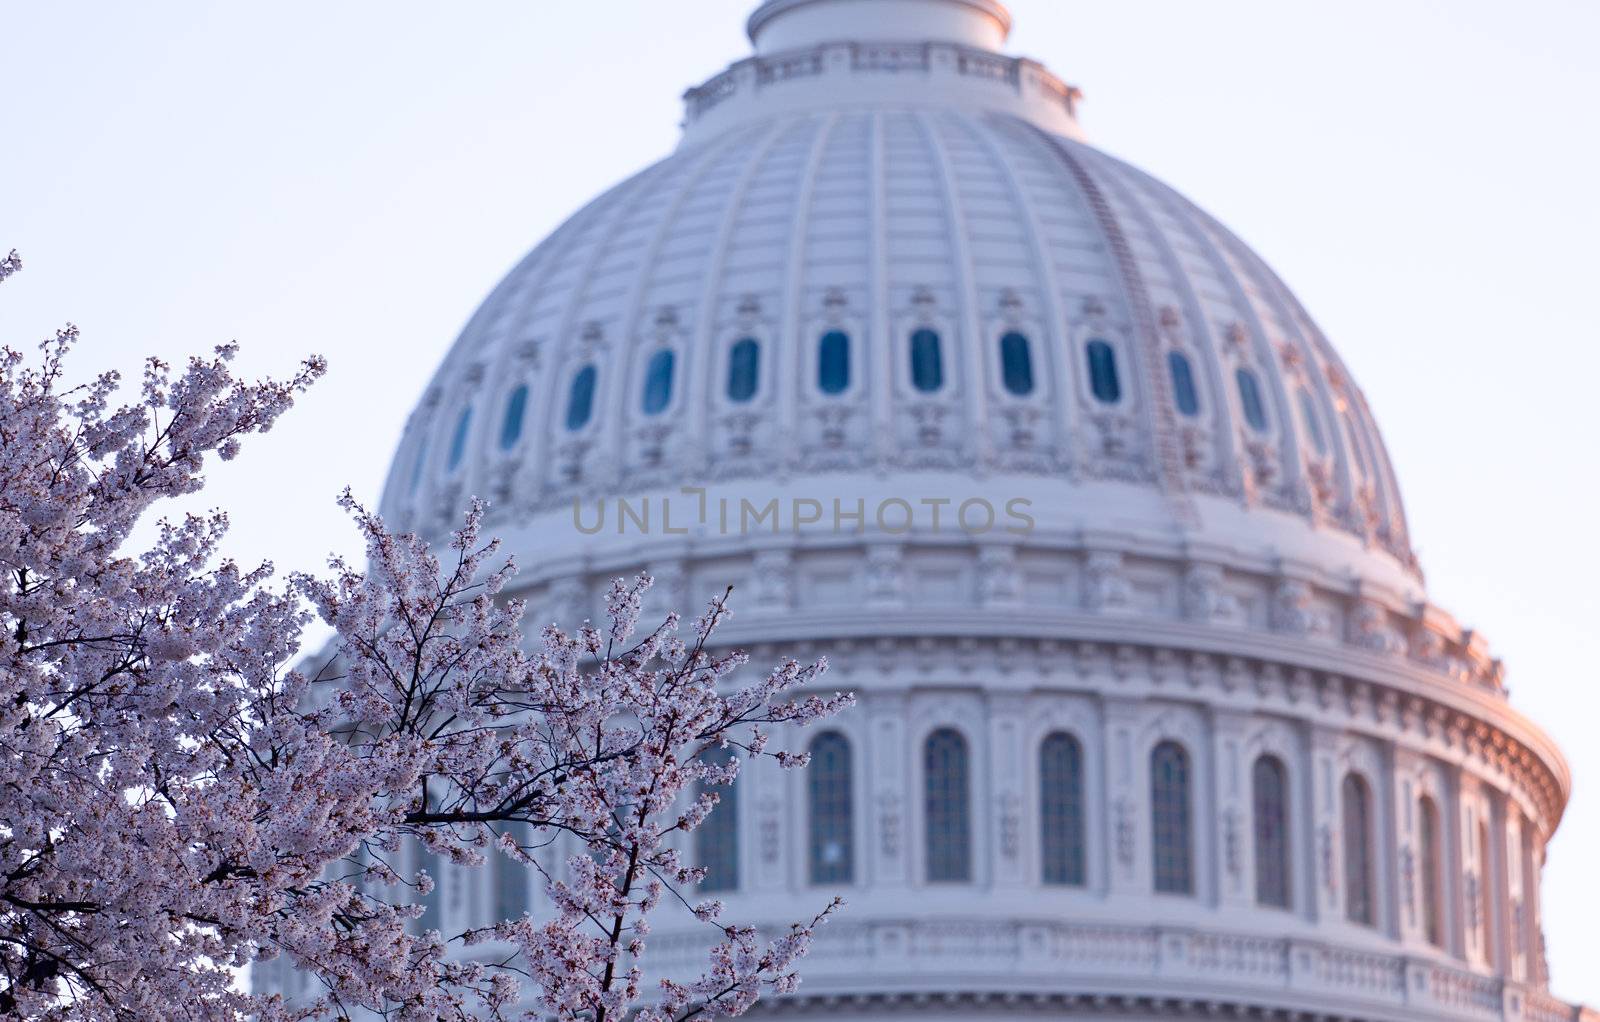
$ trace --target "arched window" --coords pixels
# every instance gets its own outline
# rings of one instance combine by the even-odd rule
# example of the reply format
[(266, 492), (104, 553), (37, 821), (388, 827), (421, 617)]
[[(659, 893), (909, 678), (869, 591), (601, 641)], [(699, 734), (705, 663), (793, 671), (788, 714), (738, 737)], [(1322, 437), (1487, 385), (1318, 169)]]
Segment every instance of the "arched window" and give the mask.
[[(490, 852), (494, 857), (496, 873), (495, 894), (495, 922), (516, 920), (529, 911), (530, 873), (532, 867), (503, 853)], [(531, 828), (527, 823), (518, 822), (507, 825), (506, 829), (518, 846), (529, 851), (532, 845)]]
[(923, 327), (912, 334), (910, 345), (910, 367), (912, 384), (917, 390), (925, 393), (938, 391), (943, 385), (942, 350), (939, 333)]
[(1121, 393), (1114, 349), (1107, 341), (1095, 339), (1088, 342), (1086, 352), (1092, 394), (1099, 401), (1106, 404), (1116, 404), (1120, 399)]
[(1168, 741), (1155, 746), (1150, 759), (1153, 869), (1155, 890), (1163, 893), (1194, 894), (1189, 756), (1181, 745)]
[(1369, 926), (1375, 925), (1376, 919), (1373, 883), (1372, 824), (1370, 791), (1365, 780), (1355, 773), (1347, 773), (1342, 784), (1342, 810), (1345, 869), (1345, 888), (1346, 916), (1350, 921)]
[[(697, 795), (711, 790), (719, 795), (719, 802), (693, 833), (696, 863), (707, 870), (700, 889), (709, 892), (734, 890), (739, 884), (738, 791), (736, 784), (711, 784), (701, 781), (697, 786)], [(734, 760), (733, 751), (728, 748), (715, 748), (704, 754), (703, 761), (713, 766), (724, 767)]]
[(1425, 795), (1420, 798), (1418, 807), (1419, 825), (1419, 845), (1421, 877), (1422, 918), (1426, 938), (1432, 946), (1444, 948), (1443, 905), (1441, 851), (1438, 808), (1432, 797)]
[(443, 879), (440, 860), (438, 855), (417, 844), (416, 849), (416, 866), (418, 871), (426, 872), (433, 882), (431, 890), (426, 894), (418, 894), (423, 910), (415, 925), (418, 933), (425, 933), (430, 930), (441, 930), (443, 926), (441, 908)]
[(1287, 773), (1282, 761), (1272, 755), (1263, 755), (1256, 759), (1252, 773), (1252, 798), (1257, 904), (1287, 909), (1290, 905), (1290, 861), (1289, 857)]
[(726, 393), (729, 400), (740, 403), (749, 401), (755, 394), (758, 386), (760, 350), (758, 341), (748, 337), (735, 342), (730, 351)]
[(473, 408), (469, 405), (463, 409), (457, 421), (448, 453), (447, 470), (452, 472), (459, 468), (463, 460), (470, 432)]
[(567, 431), (576, 431), (585, 427), (591, 419), (597, 378), (597, 371), (594, 365), (586, 365), (574, 376), (570, 385), (565, 421)]
[(926, 740), (924, 747), (925, 802), (927, 878), (930, 882), (970, 881), (971, 877), (968, 759), (967, 744), (960, 732), (948, 728), (934, 731)]
[(1327, 454), (1327, 441), (1310, 392), (1303, 387), (1298, 390), (1298, 398), (1302, 419), (1306, 430), (1312, 441), (1314, 447), (1319, 454)]
[(851, 753), (849, 740), (837, 732), (827, 732), (818, 736), (810, 746), (811, 761), (805, 772), (808, 789), (810, 835), (809, 842), (810, 881), (815, 884), (850, 883), (853, 879), (853, 799)]
[(1268, 425), (1265, 406), (1257, 377), (1252, 370), (1240, 367), (1236, 372), (1235, 376), (1242, 409), (1249, 425), (1258, 432), (1266, 430)]
[(848, 388), (850, 381), (850, 339), (848, 334), (835, 330), (821, 335), (818, 348), (818, 387), (824, 394), (833, 395), (840, 394)]
[(508, 398), (499, 438), (499, 443), (502, 450), (512, 450), (521, 438), (529, 393), (528, 385), (523, 384), (514, 389)]
[(1066, 733), (1056, 732), (1046, 737), (1040, 748), (1040, 787), (1042, 878), (1044, 883), (1081, 886), (1086, 883), (1083, 779), (1081, 746), (1075, 738)]
[(1486, 960), (1493, 962), (1493, 915), (1495, 898), (1492, 871), (1489, 829), (1487, 820), (1480, 818), (1478, 825), (1478, 885), (1479, 905), (1478, 909), (1481, 946)]
[(1186, 416), (1192, 417), (1197, 415), (1199, 411), (1198, 394), (1190, 360), (1184, 353), (1175, 350), (1168, 352), (1167, 360), (1175, 404), (1179, 412)]
[(641, 405), (644, 413), (648, 415), (656, 415), (663, 411), (670, 402), (672, 394), (675, 354), (671, 349), (661, 349), (651, 356), (647, 366)]
[(426, 464), (428, 452), (427, 436), (423, 435), (419, 440), (413, 465), (409, 485), (409, 491), (414, 494), (417, 490), (421, 481)]
[(1015, 396), (1027, 396), (1034, 391), (1034, 381), (1030, 341), (1024, 334), (1017, 332), (1008, 332), (1001, 338), (1000, 347), (1002, 375), (1002, 384), (1006, 391)]

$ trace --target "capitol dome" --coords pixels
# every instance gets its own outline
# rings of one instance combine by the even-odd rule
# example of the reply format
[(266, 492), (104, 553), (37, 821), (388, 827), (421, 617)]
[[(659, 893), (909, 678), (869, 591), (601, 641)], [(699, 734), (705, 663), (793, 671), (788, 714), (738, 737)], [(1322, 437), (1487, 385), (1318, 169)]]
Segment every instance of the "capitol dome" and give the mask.
[[(408, 422), (381, 501), (389, 521), (442, 538), (473, 493), (492, 500), (489, 525), (518, 557), (520, 590), (538, 622), (595, 614), (607, 579), (643, 570), (655, 576), (657, 608), (692, 610), (732, 583), (736, 616), (724, 635), (762, 660), (826, 653), (859, 705), (815, 736), (807, 772), (749, 769), (693, 842), (732, 918), (778, 925), (841, 891), (850, 910), (821, 933), (800, 992), (760, 1011), (827, 1011), (836, 1018), (1215, 1015), (1331, 1019), (1574, 1019), (1579, 1011), (1548, 995), (1539, 918), (1540, 866), (1571, 784), (1559, 750), (1511, 706), (1486, 641), (1428, 601), (1392, 468), (1370, 408), (1336, 353), (1284, 283), (1233, 234), (1175, 190), (1083, 141), (1077, 92), (1035, 61), (1003, 53), (1011, 16), (997, 0), (767, 0), (748, 20), (755, 53), (689, 91), (680, 147), (578, 212), (512, 270), (469, 321)], [(443, 870), (445, 928), (482, 924), (514, 880)], [(694, 967), (698, 937), (664, 931), (651, 946), (658, 965)]]

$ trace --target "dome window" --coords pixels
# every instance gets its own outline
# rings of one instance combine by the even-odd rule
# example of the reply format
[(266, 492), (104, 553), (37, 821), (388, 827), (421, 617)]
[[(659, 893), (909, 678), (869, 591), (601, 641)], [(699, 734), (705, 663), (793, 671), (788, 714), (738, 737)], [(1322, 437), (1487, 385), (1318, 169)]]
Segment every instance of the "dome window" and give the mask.
[(1018, 332), (1009, 332), (1001, 338), (1000, 346), (1002, 377), (1002, 384), (1008, 393), (1020, 397), (1030, 395), (1034, 389), (1034, 381), (1030, 342), (1026, 336)]
[(1193, 417), (1199, 414), (1199, 401), (1190, 359), (1183, 353), (1175, 350), (1168, 353), (1167, 360), (1175, 405), (1180, 413), (1188, 417)]
[(1115, 404), (1120, 401), (1121, 391), (1114, 349), (1106, 340), (1095, 339), (1088, 342), (1086, 349), (1091, 391), (1095, 399), (1105, 404)]
[[(707, 892), (726, 891), (736, 889), (739, 883), (738, 800), (739, 791), (736, 784), (707, 784), (703, 779), (697, 786), (697, 795), (713, 792), (718, 796), (718, 803), (693, 832), (693, 839), (696, 863), (707, 871), (699, 890)], [(715, 748), (706, 753), (702, 761), (718, 769), (728, 766), (734, 759), (732, 751), (726, 748)]]
[(1298, 398), (1303, 424), (1318, 454), (1324, 456), (1327, 452), (1327, 441), (1309, 391), (1302, 387), (1298, 391)]
[(760, 350), (758, 341), (747, 337), (734, 344), (730, 352), (726, 393), (729, 400), (741, 403), (752, 400), (758, 388)]
[(1438, 805), (1429, 795), (1423, 795), (1418, 802), (1422, 912), (1426, 940), (1433, 946), (1443, 948), (1445, 944), (1442, 911), (1443, 904), (1440, 830)]
[(1256, 432), (1266, 432), (1268, 424), (1265, 406), (1257, 377), (1254, 372), (1247, 368), (1239, 368), (1235, 375), (1241, 405), (1247, 422)]
[(500, 449), (508, 451), (515, 447), (521, 438), (529, 393), (529, 387), (525, 383), (513, 390), (507, 402), (499, 438)]
[(576, 431), (585, 427), (591, 419), (597, 378), (597, 369), (592, 365), (586, 365), (574, 376), (570, 385), (565, 420), (565, 426), (568, 431)]
[(458, 419), (452, 438), (447, 461), (447, 471), (453, 472), (459, 468), (463, 460), (472, 422), (472, 408), (470, 405), (463, 409)]
[(944, 381), (942, 361), (941, 339), (938, 333), (923, 327), (912, 334), (910, 348), (910, 363), (912, 383), (916, 390), (925, 393), (936, 392), (942, 388)]
[(1376, 925), (1374, 890), (1371, 798), (1368, 786), (1363, 778), (1353, 772), (1346, 775), (1341, 786), (1345, 869), (1345, 914), (1349, 921), (1368, 926)]
[(850, 383), (850, 336), (842, 331), (829, 331), (820, 338), (818, 353), (818, 387), (824, 394), (836, 395), (845, 391)]
[(642, 401), (642, 410), (647, 415), (655, 415), (664, 411), (671, 402), (675, 361), (675, 353), (670, 349), (663, 349), (653, 354), (647, 365)]
[(806, 771), (809, 807), (809, 869), (811, 882), (815, 884), (846, 883), (853, 882), (853, 797), (851, 751), (849, 740), (837, 732), (825, 732), (813, 741), (809, 750), (811, 761)]
[(1194, 893), (1192, 818), (1190, 797), (1191, 773), (1188, 753), (1181, 745), (1167, 740), (1156, 746), (1150, 758), (1153, 872), (1155, 891), (1162, 893), (1189, 895)]
[(972, 879), (971, 858), (969, 768), (967, 742), (955, 729), (943, 728), (933, 732), (925, 741), (923, 753), (924, 766), (927, 878), (929, 882), (967, 882)]
[(1252, 800), (1257, 904), (1277, 908), (1290, 908), (1290, 873), (1288, 831), (1288, 794), (1287, 773), (1283, 762), (1275, 756), (1263, 755), (1256, 759), (1252, 772)]
[(1082, 751), (1079, 743), (1072, 735), (1057, 731), (1046, 738), (1040, 748), (1040, 788), (1042, 879), (1045, 884), (1080, 886), (1085, 884), (1085, 843)]

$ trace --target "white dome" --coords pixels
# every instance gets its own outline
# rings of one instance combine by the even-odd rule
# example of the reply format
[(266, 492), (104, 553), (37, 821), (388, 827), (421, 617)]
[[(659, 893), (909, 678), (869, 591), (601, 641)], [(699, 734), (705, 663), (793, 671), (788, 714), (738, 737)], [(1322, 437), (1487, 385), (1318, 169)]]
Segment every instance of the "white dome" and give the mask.
[[(568, 505), (575, 494), (625, 493), (654, 485), (856, 472), (878, 476), (929, 471), (1025, 477), (1080, 529), (1141, 527), (1168, 539), (1221, 543), (1254, 556), (1290, 558), (1418, 594), (1401, 502), (1382, 442), (1359, 390), (1299, 303), (1260, 259), (1215, 220), (1152, 178), (1013, 109), (985, 109), (994, 78), (960, 79), (958, 44), (916, 45), (914, 65), (887, 70), (842, 65), (811, 80), (753, 85), (752, 107), (788, 89), (782, 111), (737, 119), (598, 198), (534, 250), (480, 307), (428, 390), (391, 477), (385, 507), (405, 514), (451, 515), (468, 492), (491, 494), (506, 514)], [(858, 104), (856, 82), (880, 77), (965, 90), (970, 108), (902, 100)], [(837, 329), (851, 337), (852, 378), (841, 394), (822, 393), (816, 364), (821, 336)], [(939, 334), (943, 381), (931, 393), (912, 385), (907, 345), (925, 327)], [(731, 401), (726, 387), (731, 348), (746, 337), (758, 342), (760, 378), (753, 397)], [(1002, 380), (1001, 337), (1025, 336), (1032, 363), (1031, 392), (1016, 394)], [(651, 415), (641, 401), (647, 364), (662, 349), (675, 358), (669, 406)], [(1086, 351), (1095, 339), (1112, 348), (1119, 394), (1110, 402), (1093, 396)], [(577, 430), (566, 423), (572, 379), (588, 365), (597, 369), (594, 414)], [(526, 423), (509, 447), (501, 442), (512, 394), (527, 386), (514, 411)], [(453, 434), (471, 407), (464, 454), (450, 467)], [(1183, 358), (1192, 394), (1175, 395), (1171, 360)], [(819, 66), (833, 67), (832, 50), (861, 51), (855, 44), (820, 44)], [(1255, 408), (1246, 409), (1239, 374), (1255, 379)], [(690, 90), (691, 135), (704, 91)], [(1013, 74), (1028, 62), (985, 56)]]
[[(594, 612), (605, 579), (645, 568), (657, 577), (658, 606), (690, 610), (734, 582), (738, 614), (726, 635), (764, 658), (827, 652), (861, 704), (838, 724), (850, 747), (849, 915), (823, 933), (804, 988), (850, 1019), (952, 1006), (972, 1019), (1029, 1010), (1154, 1014), (1205, 1009), (1372, 1019), (1571, 1018), (1546, 992), (1538, 920), (1538, 870), (1570, 785), (1559, 750), (1510, 706), (1484, 640), (1427, 602), (1385, 447), (1359, 389), (1294, 296), (1251, 249), (1174, 190), (1081, 141), (1075, 91), (1034, 62), (1000, 54), (1010, 17), (995, 0), (768, 0), (749, 21), (757, 53), (690, 91), (680, 149), (583, 208), (515, 268), (470, 320), (408, 424), (382, 503), (389, 519), (440, 537), (472, 493), (492, 499), (491, 525), (522, 565), (518, 584), (542, 621)], [(731, 916), (780, 924), (820, 896), (808, 866), (808, 789), (759, 765), (741, 778)], [(1041, 741), (1070, 733), (1083, 754), (1079, 883), (1062, 885), (1041, 866)], [(971, 748), (969, 851), (961, 884), (933, 874), (927, 740), (948, 731)], [(1176, 742), (1195, 781), (1181, 807), (1194, 829), (1185, 897), (1160, 892), (1162, 810), (1151, 757)], [(1286, 778), (1280, 895), (1261, 900), (1261, 818), (1250, 778), (1262, 756), (1276, 759)], [(1357, 778), (1372, 800), (1365, 874), (1355, 868), (1340, 778)], [(666, 936), (653, 947), (688, 968), (696, 938)], [(487, 901), (482, 891), (449, 902), (457, 930)], [(1420, 798), (1443, 823), (1419, 823)]]

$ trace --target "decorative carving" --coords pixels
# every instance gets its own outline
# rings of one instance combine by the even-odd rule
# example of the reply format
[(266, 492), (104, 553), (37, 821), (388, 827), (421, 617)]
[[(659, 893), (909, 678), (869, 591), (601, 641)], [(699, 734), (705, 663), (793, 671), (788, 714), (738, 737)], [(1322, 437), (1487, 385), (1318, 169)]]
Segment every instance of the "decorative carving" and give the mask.
[(1350, 642), (1360, 647), (1378, 653), (1398, 655), (1405, 653), (1406, 643), (1399, 631), (1389, 626), (1389, 614), (1381, 605), (1370, 599), (1361, 599), (1357, 603), (1352, 619)]
[(1115, 803), (1115, 846), (1117, 859), (1125, 870), (1131, 870), (1134, 862), (1136, 832), (1134, 819), (1135, 807), (1132, 801), (1126, 797), (1120, 797)]
[(1089, 609), (1100, 613), (1129, 611), (1132, 600), (1132, 587), (1123, 572), (1123, 560), (1120, 552), (1106, 551), (1091, 551), (1085, 559), (1085, 573), (1084, 604)]
[(1020, 853), (1021, 816), (1020, 812), (1021, 800), (1015, 792), (1007, 791), (1000, 797), (1000, 848), (1002, 856), (1009, 860), (1016, 860)]
[(872, 605), (899, 605), (905, 602), (905, 584), (903, 560), (903, 550), (899, 545), (879, 544), (869, 548), (865, 564), (865, 583), (867, 602)]
[(1237, 808), (1231, 807), (1222, 816), (1223, 830), (1224, 860), (1227, 872), (1237, 887), (1243, 871), (1240, 829), (1240, 814)]
[(1271, 611), (1271, 625), (1275, 631), (1299, 637), (1321, 637), (1331, 630), (1326, 615), (1317, 611), (1313, 604), (1313, 592), (1310, 584), (1292, 579), (1281, 579), (1275, 591)]
[(766, 610), (780, 610), (790, 608), (794, 586), (793, 555), (788, 549), (759, 551), (754, 554), (752, 576), (755, 607)]
[(898, 859), (901, 849), (901, 810), (898, 796), (891, 793), (879, 795), (880, 845), (881, 852), (886, 859)]
[(781, 845), (781, 816), (783, 805), (777, 798), (768, 797), (761, 800), (759, 817), (760, 821), (760, 853), (763, 862), (770, 864), (778, 862)]
[(1318, 827), (1318, 842), (1319, 862), (1324, 886), (1331, 904), (1337, 898), (1338, 882), (1336, 871), (1334, 832), (1332, 826), (1325, 821)]
[(980, 603), (986, 606), (1019, 604), (1021, 600), (1021, 574), (1018, 568), (1015, 547), (989, 544), (980, 548), (978, 557), (979, 563), (978, 587)]
[(1192, 620), (1206, 622), (1235, 623), (1239, 616), (1239, 607), (1237, 598), (1224, 590), (1224, 573), (1219, 565), (1195, 563), (1188, 566), (1185, 571), (1182, 595), (1185, 616)]

